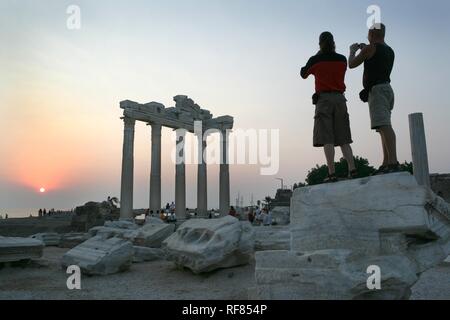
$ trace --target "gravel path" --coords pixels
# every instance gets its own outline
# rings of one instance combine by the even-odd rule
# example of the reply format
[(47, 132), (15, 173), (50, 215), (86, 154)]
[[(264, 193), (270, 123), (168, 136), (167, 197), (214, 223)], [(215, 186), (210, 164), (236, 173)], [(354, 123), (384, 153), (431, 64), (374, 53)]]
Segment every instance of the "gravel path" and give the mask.
[[(190, 271), (176, 269), (172, 262), (158, 261), (133, 264), (129, 270), (123, 273), (106, 276), (82, 276), (81, 282), (82, 290), (68, 290), (66, 286), (67, 274), (60, 267), (59, 260), (67, 249), (49, 247), (44, 249), (44, 255), (42, 259), (26, 267), (6, 267), (0, 270), (0, 299), (112, 299), (146, 299), (155, 300), (162, 299), (166, 300), (175, 299), (221, 299), (228, 300), (252, 298), (251, 294), (254, 290), (254, 263), (244, 266), (220, 270), (204, 275), (195, 275)], [(411, 299), (450, 299), (450, 264), (446, 263), (425, 272), (412, 289)]]
[(67, 249), (49, 247), (44, 249), (44, 255), (41, 261), (33, 263), (25, 268), (17, 267), (6, 267), (0, 270), (0, 299), (138, 299), (195, 299), (223, 299), (228, 300), (248, 298), (248, 288), (254, 286), (254, 263), (246, 266), (220, 270), (206, 275), (195, 275), (187, 270), (179, 270), (175, 268), (172, 262), (158, 261), (133, 264), (129, 270), (123, 273), (104, 276), (81, 276), (81, 290), (68, 290), (66, 286), (67, 274), (60, 267), (59, 260)]

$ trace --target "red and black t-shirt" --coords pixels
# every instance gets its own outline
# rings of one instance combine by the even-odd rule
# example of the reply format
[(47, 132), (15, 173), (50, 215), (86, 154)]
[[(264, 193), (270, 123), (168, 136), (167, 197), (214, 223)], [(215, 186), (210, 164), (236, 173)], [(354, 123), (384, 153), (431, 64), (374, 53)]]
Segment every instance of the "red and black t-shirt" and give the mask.
[(345, 76), (347, 68), (347, 60), (345, 56), (335, 53), (325, 54), (320, 53), (310, 58), (307, 63), (306, 66), (301, 69), (301, 76), (305, 79), (311, 74), (315, 76), (315, 81), (316, 93), (327, 92), (339, 92), (344, 93), (346, 89), (345, 82)]

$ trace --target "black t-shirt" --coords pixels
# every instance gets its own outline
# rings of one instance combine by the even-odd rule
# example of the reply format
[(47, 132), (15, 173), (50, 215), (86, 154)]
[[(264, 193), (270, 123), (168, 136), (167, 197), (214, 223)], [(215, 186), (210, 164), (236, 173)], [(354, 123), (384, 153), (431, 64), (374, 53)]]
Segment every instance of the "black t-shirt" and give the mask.
[(376, 51), (373, 57), (369, 59), (364, 62), (364, 71), (363, 82), (364, 88), (369, 89), (378, 84), (389, 83), (391, 82), (390, 76), (393, 68), (395, 58), (395, 54), (392, 48), (385, 44), (376, 44)]

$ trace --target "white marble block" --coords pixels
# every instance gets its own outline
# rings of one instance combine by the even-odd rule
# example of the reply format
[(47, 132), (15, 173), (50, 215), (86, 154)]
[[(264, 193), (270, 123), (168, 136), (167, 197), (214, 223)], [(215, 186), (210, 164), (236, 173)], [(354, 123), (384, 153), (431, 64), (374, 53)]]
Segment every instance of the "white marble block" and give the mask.
[(231, 216), (227, 216), (219, 219), (197, 219), (189, 220), (181, 225), (176, 232), (163, 242), (163, 247), (166, 252), (167, 259), (175, 262), (177, 266), (190, 268), (194, 273), (199, 273), (212, 271), (216, 269), (231, 267), (248, 263), (253, 255), (254, 249), (254, 232), (252, 226), (247, 222), (241, 222), (237, 219)]

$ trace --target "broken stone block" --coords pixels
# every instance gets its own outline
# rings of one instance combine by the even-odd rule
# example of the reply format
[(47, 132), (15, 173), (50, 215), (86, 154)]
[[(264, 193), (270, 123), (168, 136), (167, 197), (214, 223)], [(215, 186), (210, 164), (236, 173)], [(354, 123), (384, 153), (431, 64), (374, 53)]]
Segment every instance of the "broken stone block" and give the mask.
[(131, 241), (134, 245), (139, 246), (152, 247), (156, 248), (160, 247), (163, 240), (164, 240), (174, 232), (175, 226), (174, 224), (148, 222), (144, 226), (140, 227), (128, 221), (117, 221), (120, 223), (113, 222), (115, 223), (105, 223), (105, 226), (100, 226), (89, 229), (89, 236), (100, 236), (104, 238), (117, 237)]
[(62, 266), (66, 268), (71, 265), (75, 265), (79, 266), (82, 272), (89, 275), (105, 275), (120, 272), (128, 269), (132, 263), (134, 250), (131, 242), (127, 240), (115, 237), (106, 239), (100, 236), (96, 236), (86, 241), (67, 252), (62, 258)]
[(288, 225), (290, 222), (290, 207), (276, 207), (271, 210), (273, 222), (274, 222), (278, 225)]
[(133, 222), (126, 220), (118, 220), (116, 221), (106, 221), (104, 225), (106, 227), (111, 228), (128, 229), (135, 230), (139, 228), (140, 227)]
[[(418, 279), (420, 274), (444, 261), (450, 252), (450, 205), (436, 195), (428, 188), (418, 185), (414, 177), (408, 173), (396, 173), (296, 189), (291, 200), (291, 251), (271, 251), (257, 252), (255, 269), (258, 294), (259, 298), (282, 299), (405, 299), (409, 297), (410, 289)], [(370, 265), (380, 266), (381, 270), (381, 290), (367, 291), (366, 281), (369, 276), (366, 271)], [(327, 262), (320, 264), (322, 260)]]
[(38, 259), (42, 256), (43, 252), (44, 244), (41, 240), (29, 238), (9, 237), (4, 237), (0, 236), (0, 263), (7, 262), (12, 262), (24, 260)]
[(134, 263), (147, 261), (151, 261), (160, 260), (164, 258), (164, 254), (162, 249), (158, 248), (152, 248), (146, 247), (134, 246), (133, 249), (134, 250), (133, 261)]
[(61, 236), (57, 233), (40, 233), (30, 236), (30, 238), (35, 239), (41, 240), (44, 244), (46, 246), (58, 246), (60, 242), (61, 238)]
[[(414, 264), (405, 256), (377, 256), (366, 259), (353, 255), (351, 250), (337, 249), (330, 250), (320, 250), (303, 254), (295, 251), (271, 251), (257, 252), (255, 256), (256, 262), (256, 268), (255, 272), (257, 285), (257, 296), (261, 299), (289, 300), (320, 299), (344, 300), (355, 299), (407, 299), (411, 293), (410, 287), (419, 279), (414, 271)], [(367, 267), (374, 264), (381, 269), (381, 290), (371, 290), (367, 288)]]
[(164, 223), (160, 218), (148, 216), (145, 219), (145, 224), (164, 224)]
[(255, 251), (278, 250), (289, 250), (290, 248), (291, 232), (285, 227), (270, 226), (272, 227), (254, 227), (255, 235)]
[(177, 266), (189, 268), (195, 273), (209, 272), (221, 268), (226, 268), (240, 265), (247, 264), (253, 256), (254, 250), (254, 232), (252, 227), (249, 222), (241, 222), (237, 219), (231, 216), (215, 219), (200, 219), (188, 220), (178, 227), (177, 231), (163, 242), (163, 246), (168, 260), (174, 261)]
[(162, 223), (162, 224), (158, 223), (154, 224), (155, 223), (147, 223), (139, 229), (137, 235), (133, 238), (133, 243), (138, 246), (157, 248), (161, 247), (162, 242), (166, 239), (171, 235), (172, 235), (175, 229), (175, 225), (173, 224)]
[(61, 234), (61, 239), (59, 245), (59, 247), (64, 248), (73, 248), (82, 243), (90, 238), (89, 234), (87, 233), (79, 233), (75, 232), (71, 233)]

